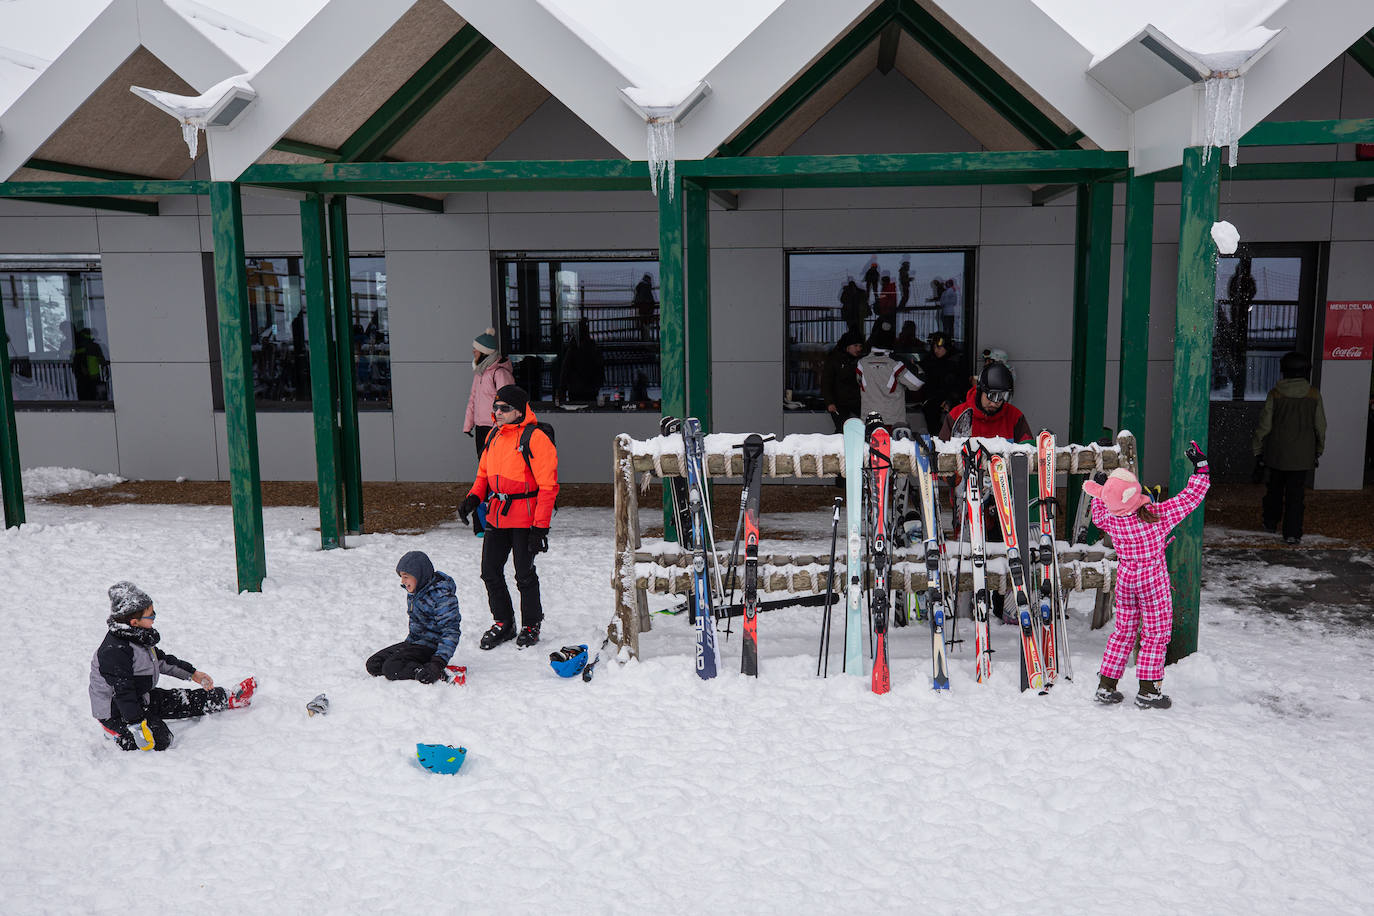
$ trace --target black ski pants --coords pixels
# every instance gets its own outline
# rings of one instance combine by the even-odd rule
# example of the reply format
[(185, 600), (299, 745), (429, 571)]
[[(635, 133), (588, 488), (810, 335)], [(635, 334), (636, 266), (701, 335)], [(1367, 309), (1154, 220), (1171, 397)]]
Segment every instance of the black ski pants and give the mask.
[(1287, 538), (1300, 538), (1303, 533), (1303, 519), (1305, 503), (1305, 492), (1308, 470), (1292, 470), (1286, 471), (1269, 468), (1267, 488), (1262, 501), (1262, 519), (1266, 528), (1277, 529), (1281, 520), (1283, 536)]
[[(172, 734), (163, 720), (194, 718), (228, 709), (228, 695), (224, 688), (216, 687), (210, 690), (153, 688), (150, 692), (149, 701), (145, 710), (145, 717), (154, 740), (154, 749), (158, 751), (166, 750), (172, 742)], [(99, 720), (106, 729), (114, 733), (116, 742), (123, 750), (135, 750), (137, 746), (129, 730), (130, 726), (137, 727), (139, 723), (127, 723), (119, 715)]]
[(430, 661), (434, 654), (434, 647), (404, 641), (379, 650), (366, 660), (366, 670), (373, 676), (383, 676), (389, 680), (399, 680), (414, 679), (416, 670), (420, 666)]
[(530, 529), (488, 527), (483, 541), (481, 577), (486, 586), (490, 609), (494, 622), (514, 625), (514, 609), (504, 570), (507, 558), (513, 554), (516, 585), (520, 595), (522, 627), (540, 626), (543, 616), (538, 576), (529, 542)]

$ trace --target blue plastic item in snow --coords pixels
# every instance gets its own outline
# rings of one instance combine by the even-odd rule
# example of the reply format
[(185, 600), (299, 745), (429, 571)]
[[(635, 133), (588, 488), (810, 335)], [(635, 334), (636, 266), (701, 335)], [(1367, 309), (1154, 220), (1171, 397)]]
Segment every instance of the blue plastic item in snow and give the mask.
[(577, 646), (566, 646), (559, 650), (550, 654), (550, 664), (553, 669), (560, 677), (569, 678), (577, 676), (586, 666), (588, 659), (588, 647), (585, 643)]
[(455, 774), (460, 770), (465, 759), (466, 747), (455, 747), (450, 745), (417, 743), (416, 748), (416, 755), (419, 762), (423, 767), (433, 773), (447, 775)]

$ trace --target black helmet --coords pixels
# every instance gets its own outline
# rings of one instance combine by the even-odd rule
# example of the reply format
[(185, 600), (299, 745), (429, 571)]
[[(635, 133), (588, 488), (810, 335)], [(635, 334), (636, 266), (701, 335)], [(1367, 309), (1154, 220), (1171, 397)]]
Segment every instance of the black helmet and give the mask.
[(1282, 356), (1280, 363), (1281, 375), (1285, 378), (1307, 378), (1311, 370), (1311, 362), (1308, 357), (1298, 351), (1290, 351)]
[(931, 333), (928, 338), (928, 343), (931, 348), (941, 347), (949, 351), (950, 347), (948, 336), (943, 332), (937, 331)]
[(1003, 362), (989, 362), (981, 371), (978, 380), (977, 387), (979, 391), (984, 393), (995, 392), (1005, 392), (1009, 395), (1014, 389), (1014, 379), (1010, 370)]

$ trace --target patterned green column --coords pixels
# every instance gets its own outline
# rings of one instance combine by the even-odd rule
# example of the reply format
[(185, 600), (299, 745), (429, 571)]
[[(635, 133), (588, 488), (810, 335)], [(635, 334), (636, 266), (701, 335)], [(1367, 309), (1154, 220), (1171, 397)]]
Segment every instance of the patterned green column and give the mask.
[(0, 490), (3, 498), (5, 528), (18, 527), (26, 522), (22, 492), (21, 472), (11, 374), (12, 369), (9, 357), (9, 341), (2, 317), (0, 317)]
[(266, 572), (258, 446), (242, 212), (239, 185), (229, 182), (214, 182), (209, 186), (223, 386), (239, 591), (259, 591)]
[(351, 275), (350, 270), (346, 196), (337, 194), (329, 200), (330, 249), (333, 283), (332, 299), (335, 324), (335, 342), (339, 411), (341, 463), (347, 531), (352, 534), (361, 534), (363, 526), (363, 507), (361, 486), (360, 448), (356, 391), (356, 362), (353, 349)]
[[(1202, 147), (1185, 149), (1181, 175), (1181, 204), (1173, 383), (1170, 491), (1178, 494), (1184, 487), (1192, 469), (1184, 454), (1192, 439), (1207, 448), (1210, 401), (1211, 362), (1215, 319), (1216, 249), (1209, 231), (1218, 214), (1220, 153), (1215, 149), (1204, 165)], [(1167, 657), (1172, 663), (1197, 651), (1202, 561), (1203, 511), (1199, 508), (1174, 529), (1174, 541), (1168, 552), (1173, 594), (1174, 625)]]
[(332, 346), (333, 330), (327, 245), (327, 222), (325, 204), (318, 194), (310, 194), (300, 204), (305, 287), (307, 295), (307, 316), (311, 389), (317, 471), (317, 482), (322, 550), (344, 546), (344, 513), (336, 375), (336, 357)]
[(712, 402), (711, 398), (712, 352), (711, 341), (709, 195), (705, 189), (690, 183), (683, 183), (683, 198), (685, 213), (685, 253), (687, 368), (686, 413), (700, 419), (704, 431), (711, 431)]
[(1134, 433), (1139, 449), (1143, 454), (1145, 441), (1148, 362), (1155, 184), (1154, 179), (1138, 177), (1132, 174), (1127, 183), (1125, 231), (1123, 262), (1121, 338), (1118, 395), (1118, 426)]
[[(661, 415), (667, 417), (685, 417), (687, 413), (687, 368), (684, 279), (683, 181), (677, 176), (674, 187), (661, 187), (657, 196), (659, 211), (659, 263), (660, 307), (659, 330), (661, 394)], [(665, 540), (678, 540), (668, 492), (665, 487), (663, 498)]]
[[(1113, 185), (1105, 182), (1078, 186), (1076, 207), (1075, 271), (1070, 390), (1070, 419), (1069, 442), (1078, 443), (1097, 439), (1102, 435), (1105, 407), (1107, 320), (1109, 304)], [(1066, 518), (1074, 518), (1081, 495), (1079, 487), (1069, 487), (1066, 496)]]

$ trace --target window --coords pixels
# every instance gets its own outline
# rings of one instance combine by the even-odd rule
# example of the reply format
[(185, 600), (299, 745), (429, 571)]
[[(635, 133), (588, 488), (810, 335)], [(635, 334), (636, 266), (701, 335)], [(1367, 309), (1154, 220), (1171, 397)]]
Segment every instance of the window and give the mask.
[(824, 409), (820, 396), (820, 376), (825, 357), (848, 330), (860, 334), (866, 342), (879, 316), (892, 316), (897, 337), (894, 354), (915, 364), (926, 350), (926, 339), (938, 330), (948, 336), (959, 354), (967, 353), (966, 329), (971, 327), (973, 250), (937, 250), (908, 252), (791, 252), (788, 257), (787, 351), (786, 384), (793, 401), (813, 409)]
[(1311, 258), (1279, 248), (1254, 247), (1250, 252), (1243, 247), (1238, 255), (1218, 258), (1216, 281), (1216, 309), (1213, 354), (1212, 401), (1263, 401), (1280, 377), (1279, 362), (1284, 353), (1294, 350), (1309, 351), (1313, 315), (1309, 297), (1303, 293), (1310, 283), (1303, 271), (1312, 271)]
[(11, 367), (11, 381), (15, 404), (33, 407), (113, 406), (103, 285), (99, 257), (54, 259), (40, 258), (0, 261), (0, 304)]
[(517, 383), (537, 402), (586, 405), (594, 409), (621, 409), (630, 405), (656, 408), (661, 395), (659, 351), (659, 298), (658, 263), (652, 252), (630, 254), (510, 255), (496, 258), (498, 326), (502, 351), (512, 360)]
[[(302, 259), (298, 256), (247, 257), (247, 288), (254, 390), (257, 406), (269, 409), (308, 409), (311, 400), (307, 310), (308, 298), (302, 274)], [(350, 260), (351, 289), (349, 307), (357, 399), (360, 407), (388, 408), (391, 402), (391, 387), (385, 259), (379, 256), (352, 256)], [(213, 288), (213, 264), (207, 259), (209, 293), (207, 305), (213, 360), (213, 390), (215, 409), (223, 409), (222, 377), (218, 354), (218, 321)]]

